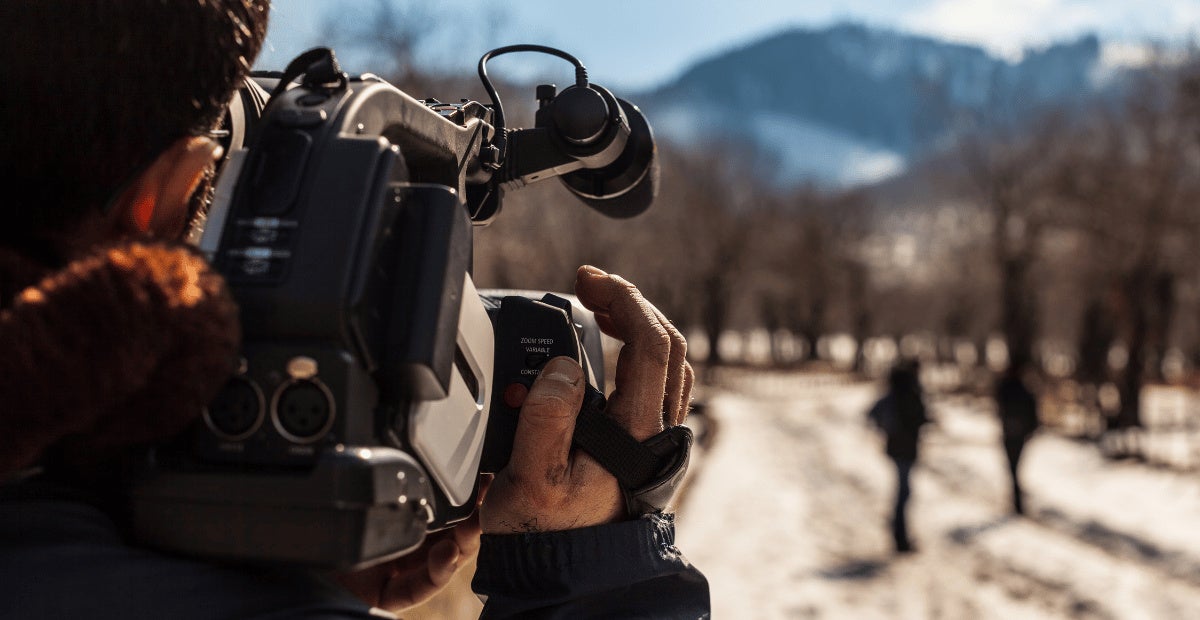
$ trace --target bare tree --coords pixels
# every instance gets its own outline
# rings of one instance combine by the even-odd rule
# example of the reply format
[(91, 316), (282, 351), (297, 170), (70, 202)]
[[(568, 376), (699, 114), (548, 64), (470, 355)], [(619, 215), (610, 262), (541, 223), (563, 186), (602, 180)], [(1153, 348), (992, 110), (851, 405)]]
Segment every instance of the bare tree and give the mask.
[(1045, 196), (1047, 161), (1064, 139), (1060, 117), (1049, 115), (1041, 118), (1035, 127), (1012, 125), (983, 129), (968, 135), (960, 142), (959, 151), (966, 175), (990, 218), (992, 255), (998, 278), (1000, 313), (1000, 330), (1004, 337), (1010, 365), (1023, 366), (1033, 361), (1038, 312), (1037, 290), (1031, 278), (1039, 247), (1048, 222), (1049, 208)]
[[(1111, 309), (1119, 337), (1129, 355), (1119, 378), (1120, 407), (1112, 424), (1115, 431), (1123, 432), (1141, 427), (1141, 390), (1146, 379), (1158, 377), (1175, 306), (1177, 278), (1186, 265), (1195, 266), (1194, 245), (1200, 219), (1194, 209), (1200, 200), (1200, 160), (1193, 131), (1178, 94), (1178, 77), (1160, 67), (1143, 74), (1120, 108), (1103, 110), (1072, 140), (1073, 150), (1059, 162), (1055, 187), (1064, 203), (1073, 207), (1074, 225), (1090, 234), (1102, 251), (1096, 253), (1097, 260), (1103, 260), (1114, 281)], [(1139, 447), (1131, 443), (1120, 447), (1121, 453), (1136, 453)]]
[(726, 148), (703, 149), (699, 155), (688, 158), (681, 168), (683, 184), (677, 188), (676, 198), (687, 205), (687, 218), (679, 224), (679, 233), (693, 249), (683, 279), (696, 294), (698, 322), (709, 343), (709, 368), (724, 362), (719, 344), (732, 319), (735, 292), (744, 282), (743, 267), (748, 248), (752, 241), (749, 218), (743, 217), (753, 209), (754, 181), (725, 156)]
[[(790, 191), (761, 192), (756, 200), (758, 210), (751, 215), (753, 243), (748, 249), (753, 292), (761, 319), (771, 336), (773, 362), (777, 364), (807, 361), (816, 357), (818, 340), (827, 332), (827, 317), (836, 289), (836, 241), (834, 237), (832, 205), (827, 193), (812, 185), (805, 185)], [(793, 341), (797, 337), (804, 342), (797, 358), (783, 358), (779, 336), (786, 333)]]

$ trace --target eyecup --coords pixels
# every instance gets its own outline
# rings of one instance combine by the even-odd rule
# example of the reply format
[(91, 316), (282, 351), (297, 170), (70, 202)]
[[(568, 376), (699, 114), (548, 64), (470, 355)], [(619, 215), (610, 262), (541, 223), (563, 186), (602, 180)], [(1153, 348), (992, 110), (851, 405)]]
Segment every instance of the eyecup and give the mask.
[(659, 168), (656, 148), (652, 131), (644, 115), (636, 105), (622, 99), (616, 99), (630, 124), (630, 133), (625, 149), (613, 163), (602, 168), (578, 170), (560, 177), (561, 182), (584, 203), (608, 217), (620, 219), (630, 218), (645, 212), (656, 198), (659, 179)]

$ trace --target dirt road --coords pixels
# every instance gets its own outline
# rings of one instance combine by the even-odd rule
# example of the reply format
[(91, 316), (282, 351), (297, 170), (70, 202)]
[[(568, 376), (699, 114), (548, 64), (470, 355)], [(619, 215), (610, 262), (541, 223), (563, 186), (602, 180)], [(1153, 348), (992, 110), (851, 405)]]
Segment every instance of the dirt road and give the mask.
[(716, 433), (679, 508), (679, 547), (711, 580), (715, 618), (852, 618), (856, 619), (995, 618), (1200, 618), (1200, 541), (1190, 532), (1200, 516), (1200, 480), (1096, 461), (1093, 448), (1051, 436), (1034, 438), (1022, 468), (1027, 475), (1029, 517), (1011, 517), (999, 432), (986, 402), (975, 399), (930, 399), (931, 411), (937, 422), (924, 433), (920, 463), (914, 472), (910, 522), (918, 553), (895, 557), (887, 530), (894, 474), (875, 432), (864, 423), (863, 413), (878, 394), (875, 384), (851, 382), (838, 376), (728, 373), (703, 396)]

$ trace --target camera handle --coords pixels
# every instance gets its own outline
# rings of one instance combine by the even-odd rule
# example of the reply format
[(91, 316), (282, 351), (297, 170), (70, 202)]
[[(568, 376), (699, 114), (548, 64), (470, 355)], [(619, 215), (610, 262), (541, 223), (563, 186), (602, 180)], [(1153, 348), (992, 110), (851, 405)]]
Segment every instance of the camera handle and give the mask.
[[(603, 388), (602, 365), (593, 367), (601, 359), (588, 351), (587, 344), (597, 344), (601, 333), (587, 311), (576, 307), (568, 299), (548, 293), (535, 298), (535, 292), (480, 290), (493, 322), (496, 337), (494, 390), (481, 466), (481, 472), (496, 473), (509, 462), (524, 394), (549, 360), (558, 356), (572, 357), (583, 367), (588, 384), (577, 420), (572, 444), (588, 453), (617, 479), (623, 493), (628, 514), (632, 517), (665, 509), (686, 473), (694, 435), (687, 426), (675, 426), (644, 441), (638, 441), (605, 413), (606, 398), (597, 386)], [(514, 390), (521, 398), (510, 398), (510, 388), (525, 387)]]
[(303, 86), (312, 89), (337, 83), (337, 88), (344, 89), (348, 84), (348, 76), (341, 68), (332, 50), (326, 47), (316, 47), (303, 53), (292, 60), (282, 73), (268, 101), (275, 99), (289, 88), (292, 81), (299, 77), (304, 76)]

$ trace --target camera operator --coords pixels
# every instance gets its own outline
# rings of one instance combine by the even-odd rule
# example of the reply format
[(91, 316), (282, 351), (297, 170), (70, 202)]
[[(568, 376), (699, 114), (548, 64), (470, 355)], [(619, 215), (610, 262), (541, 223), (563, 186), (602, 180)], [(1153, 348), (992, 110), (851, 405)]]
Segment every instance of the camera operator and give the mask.
[[(170, 438), (194, 421), (232, 371), (240, 340), (236, 307), (220, 277), (198, 253), (182, 242), (201, 212), (221, 149), (210, 137), (239, 81), (251, 67), (265, 35), (270, 0), (117, 0), (86, 2), (4, 0), (4, 82), (12, 91), (3, 104), (3, 174), (9, 194), (0, 207), (0, 490), (0, 618), (366, 618), (415, 605), (432, 596), (477, 552), (476, 592), (486, 597), (484, 617), (699, 617), (708, 613), (708, 584), (674, 547), (671, 515), (629, 515), (616, 480), (585, 454), (571, 450), (571, 435), (584, 390), (581, 368), (569, 359), (552, 360), (530, 390), (523, 406), (510, 464), (491, 483), (476, 517), (429, 538), (421, 549), (393, 561), (348, 574), (327, 575), (299, 569), (226, 565), (162, 553), (131, 544), (127, 510), (120, 498), (126, 457), (135, 448)], [(624, 341), (608, 411), (633, 437), (644, 440), (686, 416), (692, 377), (678, 331), (624, 279), (585, 266), (578, 274), (576, 293), (608, 334)]]

